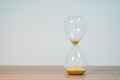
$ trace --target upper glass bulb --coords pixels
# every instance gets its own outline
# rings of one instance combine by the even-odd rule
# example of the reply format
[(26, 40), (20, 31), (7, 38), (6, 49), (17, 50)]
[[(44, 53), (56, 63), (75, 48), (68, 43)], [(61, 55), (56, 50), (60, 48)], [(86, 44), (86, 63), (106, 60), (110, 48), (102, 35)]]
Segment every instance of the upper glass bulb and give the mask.
[(82, 38), (86, 32), (87, 28), (86, 22), (84, 17), (80, 16), (70, 16), (66, 18), (64, 22), (64, 28), (67, 35), (74, 45), (77, 45)]

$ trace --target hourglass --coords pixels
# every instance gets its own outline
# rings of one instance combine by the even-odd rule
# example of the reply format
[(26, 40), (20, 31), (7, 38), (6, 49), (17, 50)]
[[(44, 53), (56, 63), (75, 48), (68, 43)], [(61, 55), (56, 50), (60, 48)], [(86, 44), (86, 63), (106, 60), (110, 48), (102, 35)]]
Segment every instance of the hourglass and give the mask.
[(70, 16), (66, 18), (64, 22), (64, 28), (67, 35), (71, 42), (72, 42), (73, 46), (72, 50), (70, 52), (66, 57), (65, 63), (64, 68), (65, 66), (65, 71), (69, 74), (84, 74), (86, 72), (87, 66), (87, 62), (83, 53), (78, 47), (77, 44), (78, 46), (78, 44), (81, 40), (86, 32), (87, 28), (86, 22), (84, 17), (80, 16)]

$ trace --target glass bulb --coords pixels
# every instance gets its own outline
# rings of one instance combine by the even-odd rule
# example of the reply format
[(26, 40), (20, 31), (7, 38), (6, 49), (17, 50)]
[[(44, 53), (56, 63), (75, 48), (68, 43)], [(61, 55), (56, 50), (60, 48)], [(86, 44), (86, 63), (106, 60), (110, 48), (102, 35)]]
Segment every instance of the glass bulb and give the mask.
[(66, 18), (64, 22), (64, 28), (66, 33), (68, 37), (72, 42), (73, 44), (77, 44), (82, 38), (86, 32), (87, 31), (87, 27), (85, 18), (81, 16), (70, 16)]

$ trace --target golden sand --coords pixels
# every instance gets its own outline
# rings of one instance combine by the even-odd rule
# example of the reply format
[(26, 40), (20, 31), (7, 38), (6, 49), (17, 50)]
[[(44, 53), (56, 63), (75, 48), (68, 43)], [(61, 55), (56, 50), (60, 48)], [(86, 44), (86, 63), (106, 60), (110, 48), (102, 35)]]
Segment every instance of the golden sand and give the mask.
[(69, 74), (82, 74), (86, 71), (85, 68), (83, 68), (79, 66), (73, 66), (68, 68), (67, 67), (66, 72)]
[(71, 40), (71, 42), (75, 45), (77, 45), (79, 42), (79, 40)]

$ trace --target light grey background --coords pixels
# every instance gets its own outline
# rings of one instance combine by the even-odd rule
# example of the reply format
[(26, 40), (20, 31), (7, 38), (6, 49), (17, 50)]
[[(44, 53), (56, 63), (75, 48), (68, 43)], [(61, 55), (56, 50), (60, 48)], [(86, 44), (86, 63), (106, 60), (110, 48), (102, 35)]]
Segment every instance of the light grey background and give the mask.
[(70, 50), (72, 46), (71, 42), (68, 39), (64, 31), (63, 25), (65, 17), (70, 16), (83, 16), (87, 19), (88, 27), (87, 32), (83, 39), (79, 45), (80, 49), (81, 47), (85, 53), (88, 63), (88, 65), (109, 65), (116, 66), (120, 65), (120, 0), (0, 0), (0, 65), (64, 65), (65, 56), (67, 55)]

